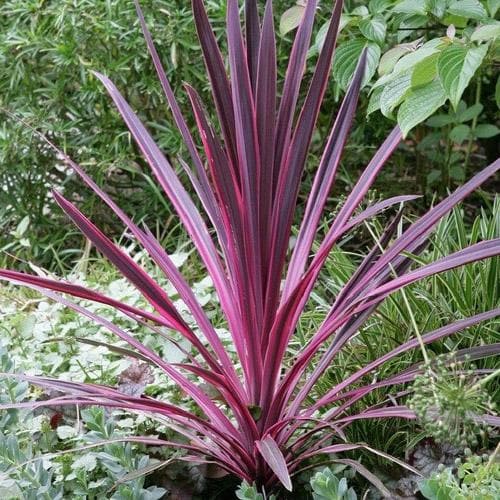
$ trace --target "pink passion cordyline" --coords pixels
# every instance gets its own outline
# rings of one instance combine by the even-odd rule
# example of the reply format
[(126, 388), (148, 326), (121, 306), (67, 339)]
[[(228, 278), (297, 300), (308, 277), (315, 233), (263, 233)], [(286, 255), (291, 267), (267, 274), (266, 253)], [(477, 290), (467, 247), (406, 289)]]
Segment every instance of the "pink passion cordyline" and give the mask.
[[(245, 27), (242, 31), (237, 0), (227, 0), (228, 73), (201, 0), (191, 1), (222, 136), (218, 137), (194, 88), (186, 87), (205, 154), (202, 158), (175, 99), (138, 4), (137, 9), (147, 45), (171, 111), (189, 152), (191, 165), (181, 161), (192, 183), (190, 192), (181, 184), (178, 175), (109, 77), (95, 73), (109, 93), (141, 151), (190, 236), (215, 287), (237, 356), (230, 355), (191, 289), (164, 249), (148, 230), (140, 228), (99, 188), (75, 162), (59, 151), (66, 161), (124, 224), (179, 293), (199, 328), (193, 330), (178, 312), (164, 290), (145, 271), (57, 191), (54, 199), (84, 234), (142, 294), (151, 306), (149, 311), (137, 309), (89, 289), (62, 281), (1, 269), (0, 278), (32, 288), (92, 319), (124, 340), (143, 359), (160, 368), (166, 376), (175, 381), (200, 409), (204, 418), (155, 398), (129, 396), (112, 387), (17, 375), (32, 383), (59, 391), (65, 395), (48, 401), (20, 403), (9, 407), (73, 404), (96, 405), (147, 413), (169, 422), (187, 440), (178, 443), (138, 436), (133, 440), (185, 449), (184, 460), (214, 462), (231, 474), (270, 490), (281, 485), (291, 491), (291, 478), (309, 457), (357, 449), (368, 445), (344, 442), (342, 429), (357, 419), (412, 418), (416, 415), (401, 403), (354, 412), (353, 404), (376, 388), (411, 382), (419, 372), (419, 366), (384, 380), (364, 386), (364, 377), (397, 355), (419, 347), (418, 340), (409, 341), (342, 380), (311, 405), (306, 402), (307, 395), (341, 349), (389, 294), (430, 275), (500, 254), (500, 240), (483, 241), (430, 264), (417, 267), (408, 255), (421, 252), (438, 221), (500, 168), (498, 159), (406, 228), (400, 236), (395, 236), (399, 215), (387, 226), (381, 241), (384, 251), (376, 244), (335, 299), (318, 330), (309, 339), (292, 364), (286, 362), (287, 348), (329, 252), (347, 232), (384, 210), (415, 198), (411, 196), (397, 196), (361, 209), (361, 203), (384, 164), (401, 140), (401, 131), (396, 127), (382, 144), (347, 197), (315, 253), (312, 246), (354, 116), (365, 65), (363, 53), (325, 144), (292, 251), (288, 248), (301, 180), (312, 136), (329, 77), (343, 2), (334, 2), (332, 19), (301, 107), (298, 100), (318, 1), (309, 0), (294, 41), (284, 82), (278, 89), (272, 1), (268, 1), (261, 20), (256, 0), (245, 1)], [(68, 295), (105, 304), (144, 324), (171, 328), (188, 340), (198, 355), (181, 364), (170, 364), (118, 326), (70, 300)], [(423, 336), (423, 343), (434, 342), (500, 314), (499, 308), (451, 324)], [(475, 348), (476, 358), (499, 353), (500, 344)], [(195, 192), (204, 208), (200, 212), (189, 194)], [(217, 388), (217, 400), (207, 393), (207, 385)]]

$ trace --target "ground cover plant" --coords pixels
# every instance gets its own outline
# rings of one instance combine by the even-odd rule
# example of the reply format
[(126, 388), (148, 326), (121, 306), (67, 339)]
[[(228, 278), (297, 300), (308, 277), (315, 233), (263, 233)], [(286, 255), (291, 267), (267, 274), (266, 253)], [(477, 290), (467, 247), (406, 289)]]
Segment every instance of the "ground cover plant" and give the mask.
[[(241, 30), (237, 0), (227, 1), (227, 42), (229, 54), (229, 78), (201, 0), (193, 0), (193, 10), (218, 115), (222, 141), (209, 123), (196, 90), (186, 86), (206, 157), (206, 168), (176, 102), (140, 10), (139, 15), (149, 49), (175, 121), (191, 155), (192, 167), (181, 161), (203, 208), (196, 207), (171, 165), (109, 78), (96, 74), (108, 90), (126, 124), (188, 232), (212, 280), (236, 354), (233, 358), (176, 266), (149, 230), (138, 227), (63, 151), (57, 151), (125, 225), (177, 291), (197, 326), (193, 328), (174, 306), (166, 291), (137, 262), (125, 253), (61, 194), (53, 192), (57, 203), (87, 237), (143, 295), (153, 309), (138, 308), (76, 284), (7, 270), (0, 271), (0, 276), (13, 283), (24, 284), (93, 320), (129, 344), (139, 358), (159, 368), (191, 398), (198, 410), (188, 411), (149, 396), (135, 396), (109, 386), (25, 375), (18, 378), (64, 394), (45, 401), (11, 404), (10, 408), (62, 405), (96, 405), (148, 413), (175, 429), (187, 439), (179, 442), (141, 436), (135, 441), (187, 450), (180, 460), (215, 463), (228, 472), (269, 492), (280, 484), (291, 491), (293, 475), (298, 473), (306, 460), (318, 455), (369, 448), (365, 443), (346, 443), (344, 429), (357, 420), (392, 418), (414, 419), (415, 414), (403, 404), (391, 403), (355, 412), (355, 403), (378, 388), (411, 382), (420, 371), (419, 365), (374, 384), (358, 385), (363, 377), (400, 354), (419, 347), (427, 357), (425, 345), (499, 315), (498, 307), (450, 324), (411, 339), (342, 380), (312, 404), (305, 404), (309, 393), (336, 356), (386, 297), (418, 280), (500, 254), (499, 239), (481, 241), (428, 264), (418, 265), (418, 257), (438, 221), (500, 168), (500, 160), (493, 163), (398, 234), (401, 209), (333, 301), (322, 323), (293, 361), (287, 358), (287, 348), (329, 252), (347, 233), (381, 211), (413, 199), (412, 195), (398, 196), (358, 210), (381, 168), (402, 138), (397, 127), (379, 149), (344, 202), (313, 257), (309, 258), (317, 229), (351, 125), (365, 68), (367, 52), (363, 53), (328, 138), (293, 248), (288, 251), (294, 212), (308, 150), (330, 71), (343, 2), (335, 2), (333, 15), (304, 103), (298, 101), (317, 3), (310, 0), (294, 41), (284, 85), (277, 93), (272, 2), (268, 2), (261, 24), (256, 2), (245, 2), (245, 35)], [(185, 362), (171, 364), (124, 329), (60, 293), (108, 305), (161, 335), (161, 327), (177, 331), (192, 347)], [(497, 343), (469, 351), (476, 359), (497, 353)], [(476, 420), (497, 423), (494, 415), (476, 415)], [(376, 482), (367, 470), (358, 465), (358, 470)]]

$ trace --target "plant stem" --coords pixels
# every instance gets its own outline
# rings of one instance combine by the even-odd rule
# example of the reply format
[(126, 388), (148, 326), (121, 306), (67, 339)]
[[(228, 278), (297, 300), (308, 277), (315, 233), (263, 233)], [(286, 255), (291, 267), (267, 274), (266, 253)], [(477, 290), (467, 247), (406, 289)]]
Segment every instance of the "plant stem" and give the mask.
[[(464, 162), (464, 166), (463, 173), (464, 179), (466, 178), (466, 174), (469, 163), (471, 153), (472, 149), (474, 134), (477, 124), (478, 118), (477, 114), (473, 119), (471, 126), (471, 130), (470, 135), (467, 146), (466, 154)], [(479, 104), (481, 100), (482, 81), (480, 73), (478, 76), (476, 89), (475, 104)]]

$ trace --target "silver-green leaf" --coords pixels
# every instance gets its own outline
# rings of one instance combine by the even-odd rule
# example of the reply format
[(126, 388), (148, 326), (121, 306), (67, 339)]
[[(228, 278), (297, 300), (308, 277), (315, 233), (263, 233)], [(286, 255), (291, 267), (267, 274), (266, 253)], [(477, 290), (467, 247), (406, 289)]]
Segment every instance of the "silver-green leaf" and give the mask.
[(406, 137), (409, 131), (414, 127), (423, 121), (431, 115), (446, 102), (447, 96), (439, 80), (434, 81), (424, 86), (419, 87), (411, 91), (399, 108), (397, 118), (398, 123), (402, 131), (404, 137)]
[(488, 45), (482, 45), (478, 47), (469, 47), (459, 44), (453, 44), (446, 48), (440, 55), (438, 62), (438, 74), (447, 96), (455, 109), (456, 109), (462, 95), (467, 86), (484, 59), (488, 49)]

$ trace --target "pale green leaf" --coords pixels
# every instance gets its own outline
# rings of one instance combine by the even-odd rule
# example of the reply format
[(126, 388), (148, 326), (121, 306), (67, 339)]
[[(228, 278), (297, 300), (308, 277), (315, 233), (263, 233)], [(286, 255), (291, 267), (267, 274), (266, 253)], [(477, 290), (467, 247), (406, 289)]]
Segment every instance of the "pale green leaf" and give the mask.
[(397, 37), (398, 43), (412, 35), (414, 33), (413, 30), (417, 29), (426, 25), (428, 21), (428, 16), (424, 14), (414, 14), (405, 16), (399, 24), (399, 29), (397, 33)]
[(361, 20), (359, 24), (359, 28), (361, 32), (367, 39), (381, 44), (384, 42), (386, 33), (386, 22), (382, 16), (376, 16), (371, 19), (365, 19)]
[(500, 133), (500, 129), (495, 125), (491, 124), (481, 124), (476, 126), (475, 133), (476, 137), (481, 138), (489, 138), (494, 137)]
[(482, 62), (488, 49), (487, 45), (483, 45), (478, 47), (469, 47), (459, 44), (453, 44), (446, 48), (441, 54), (438, 61), (438, 73), (446, 93), (455, 110), (456, 109), (462, 95), (467, 86)]
[(454, 142), (460, 145), (461, 144), (469, 137), (470, 133), (470, 127), (464, 124), (459, 124), (452, 129), (449, 135), (449, 138)]
[(397, 119), (399, 125), (402, 131), (404, 138), (411, 129), (426, 119), (445, 103), (446, 99), (446, 93), (438, 79), (426, 85), (412, 90), (401, 105), (398, 112)]
[(425, 2), (421, 0), (404, 0), (397, 3), (393, 9), (394, 12), (412, 14), (426, 15), (425, 6)]
[(479, 103), (477, 103), (467, 108), (459, 113), (457, 117), (458, 119), (461, 123), (469, 121), (477, 117), (481, 113), (483, 109), (483, 105)]
[(381, 76), (389, 73), (393, 70), (395, 65), (399, 59), (409, 52), (411, 50), (401, 44), (397, 46), (392, 48), (382, 55), (378, 68), (378, 72)]
[(378, 87), (372, 91), (369, 102), (368, 104), (366, 113), (369, 115), (380, 108), (380, 100), (384, 87)]
[(492, 18), (494, 18), (497, 12), (500, 7), (500, 0), (487, 0), (487, 5), (489, 13)]
[(422, 60), (416, 64), (413, 70), (411, 80), (411, 86), (414, 87), (424, 85), (432, 81), (436, 77), (437, 73), (437, 62), (439, 57), (439, 53), (435, 53)]
[(478, 27), (473, 33), (471, 37), (471, 41), (488, 41), (499, 36), (500, 36), (500, 22), (495, 24), (489, 24)]
[(391, 0), (370, 0), (369, 5), (369, 11), (374, 14), (378, 14), (385, 13), (391, 8), (395, 1)]
[(380, 99), (380, 109), (383, 115), (391, 118), (392, 111), (400, 104), (411, 88), (411, 70), (398, 75), (398, 77), (388, 83), (383, 89)]
[(426, 10), (433, 15), (438, 18), (441, 18), (444, 14), (446, 9), (447, 1), (445, 0), (426, 0), (425, 2), (426, 6)]
[(471, 19), (482, 19), (487, 17), (487, 13), (482, 4), (477, 0), (457, 0), (451, 2), (447, 10), (450, 14)]
[(284, 35), (295, 29), (299, 26), (305, 11), (305, 7), (300, 5), (295, 5), (283, 13), (280, 19), (280, 34)]
[(368, 42), (363, 39), (354, 39), (346, 42), (339, 46), (336, 51), (333, 63), (333, 75), (335, 80), (343, 90), (346, 90), (352, 77), (362, 52), (365, 47), (367, 48), (367, 58), (366, 69), (362, 85), (363, 86), (371, 80), (376, 70), (380, 57), (380, 47), (376, 44), (372, 42)]

